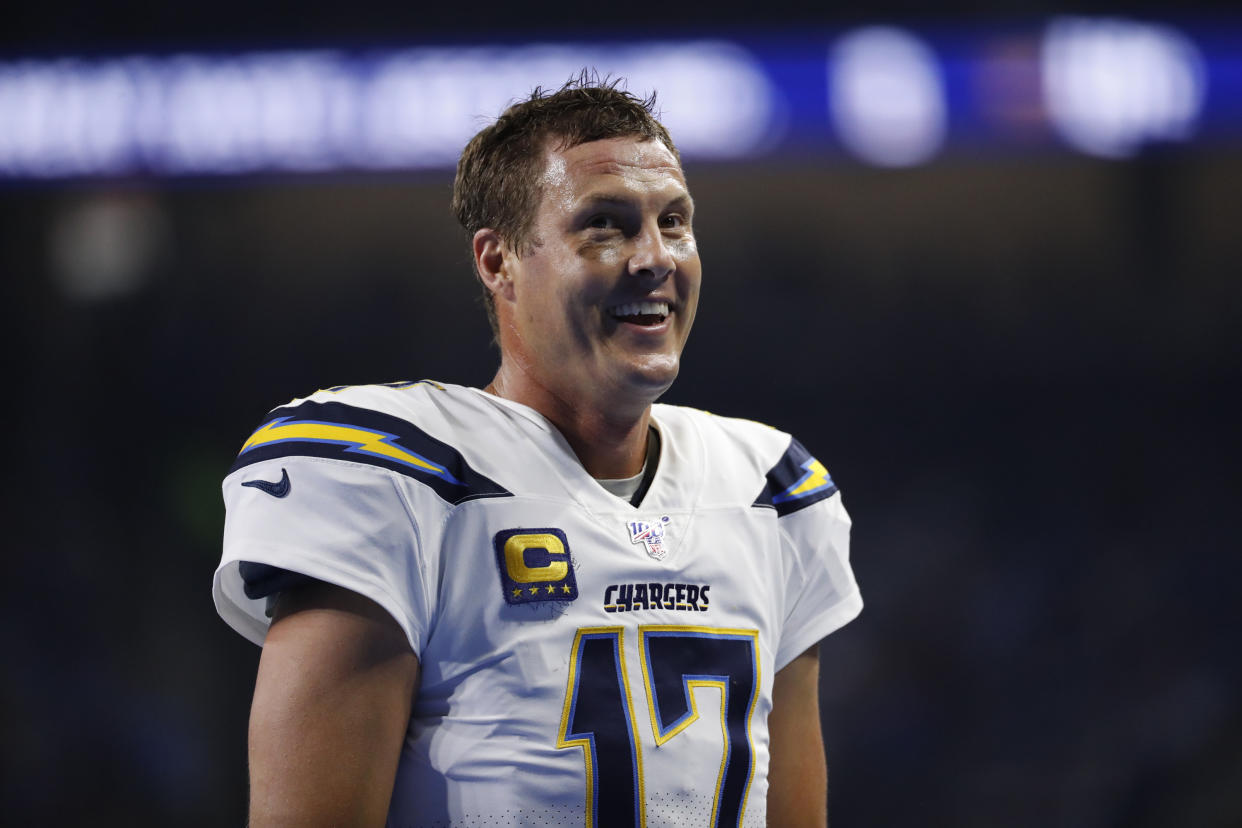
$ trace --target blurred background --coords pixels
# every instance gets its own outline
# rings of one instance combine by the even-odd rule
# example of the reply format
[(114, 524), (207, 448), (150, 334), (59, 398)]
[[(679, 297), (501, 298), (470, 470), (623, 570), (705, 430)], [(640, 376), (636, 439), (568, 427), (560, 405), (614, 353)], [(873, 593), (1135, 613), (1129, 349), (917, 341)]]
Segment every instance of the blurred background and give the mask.
[(448, 212), (453, 162), (467, 137), (536, 84), (556, 86), (585, 65), (628, 77), (632, 91), (659, 90), (662, 115), (684, 152), (706, 269), (701, 310), (678, 383), (665, 400), (762, 420), (795, 433), (831, 470), (855, 519), (853, 562), (868, 605), (860, 618), (824, 642), (822, 683), (834, 826), (1242, 826), (1242, 741), (1238, 531), (1239, 385), (1242, 363), (1242, 14), (1202, 4), (1063, 7), (1018, 1), (979, 18), (963, 3), (921, 11), (896, 0), (860, 8), (682, 3), (671, 9), (534, 8), (485, 2), (469, 12), (364, 1), (172, 6), (63, 0), (6, 10), (0, 40), (0, 242), (11, 459), (3, 474), (8, 560), (3, 583), (2, 807), (8, 824), (243, 825), (246, 721), (258, 651), (216, 618), (209, 593), (224, 517), (218, 486), (241, 442), (268, 409), (324, 386), (423, 378), (484, 385), (497, 364), (461, 233)]

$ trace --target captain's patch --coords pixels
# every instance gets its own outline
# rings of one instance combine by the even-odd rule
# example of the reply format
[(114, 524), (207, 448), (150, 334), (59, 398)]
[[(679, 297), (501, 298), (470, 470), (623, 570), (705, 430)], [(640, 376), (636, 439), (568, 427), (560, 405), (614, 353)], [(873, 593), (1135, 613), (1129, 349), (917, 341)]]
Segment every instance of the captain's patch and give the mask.
[(549, 601), (570, 602), (579, 596), (567, 539), (563, 531), (554, 528), (502, 530), (495, 535), (494, 545), (503, 594), (506, 602), (512, 605)]

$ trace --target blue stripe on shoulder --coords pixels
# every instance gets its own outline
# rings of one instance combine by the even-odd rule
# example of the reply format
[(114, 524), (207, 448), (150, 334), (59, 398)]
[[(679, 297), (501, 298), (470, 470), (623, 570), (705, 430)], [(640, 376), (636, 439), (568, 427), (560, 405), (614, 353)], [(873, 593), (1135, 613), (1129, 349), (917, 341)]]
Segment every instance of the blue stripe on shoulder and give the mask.
[(378, 466), (410, 477), (430, 487), (444, 500), (455, 505), (474, 498), (511, 496), (511, 492), (471, 468), (455, 448), (433, 437), (402, 418), (337, 402), (305, 402), (298, 405), (280, 408), (270, 412), (262, 424), (245, 442), (229, 473), (257, 462), (289, 456), (309, 456), (348, 460)]
[(753, 505), (774, 507), (780, 517), (798, 511), (835, 494), (838, 490), (826, 468), (807, 451), (798, 440), (791, 438), (790, 445), (780, 460), (766, 475), (766, 484)]
[(243, 587), (246, 597), (253, 600), (270, 597), (297, 586), (317, 581), (310, 576), (263, 563), (239, 561), (239, 573), (243, 580)]

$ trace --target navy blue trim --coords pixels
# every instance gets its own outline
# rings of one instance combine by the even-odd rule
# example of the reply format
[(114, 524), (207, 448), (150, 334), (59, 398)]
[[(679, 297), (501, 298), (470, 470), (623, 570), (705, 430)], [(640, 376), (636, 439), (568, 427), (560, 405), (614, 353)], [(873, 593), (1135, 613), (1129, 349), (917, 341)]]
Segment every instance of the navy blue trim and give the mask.
[(254, 600), (275, 595), (290, 588), (303, 584), (316, 582), (311, 576), (277, 567), (269, 564), (241, 560), (239, 564), (239, 573), (242, 578), (244, 592), (247, 598)]
[(661, 440), (658, 430), (649, 426), (649, 437), (643, 476), (638, 488), (630, 499), (630, 504), (635, 507), (639, 507), (646, 495), (654, 479), (659, 461), (661, 445)]
[(792, 490), (814, 474), (809, 467), (818, 461), (796, 439), (791, 438), (790, 445), (778, 463), (767, 473), (765, 486), (752, 505), (775, 508), (780, 518), (831, 497), (839, 489), (826, 472), (823, 484), (803, 494), (792, 494)]
[(262, 461), (293, 456), (310, 456), (359, 462), (387, 469), (412, 478), (432, 488), (442, 499), (454, 505), (476, 498), (513, 496), (510, 492), (470, 467), (460, 452), (451, 446), (432, 437), (408, 421), (388, 414), (335, 402), (304, 402), (299, 405), (279, 408), (269, 413), (260, 425), (260, 429), (276, 421), (311, 421), (364, 429), (387, 435), (383, 442), (420, 456), (444, 469), (444, 474), (438, 475), (410, 464), (361, 450), (358, 444), (288, 439), (256, 446), (239, 454), (228, 473)]

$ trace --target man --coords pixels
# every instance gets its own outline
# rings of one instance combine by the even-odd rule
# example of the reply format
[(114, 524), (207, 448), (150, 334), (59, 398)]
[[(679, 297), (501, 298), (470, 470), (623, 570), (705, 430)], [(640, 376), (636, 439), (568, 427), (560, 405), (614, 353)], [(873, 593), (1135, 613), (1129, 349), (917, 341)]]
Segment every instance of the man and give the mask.
[(826, 774), (817, 701), (818, 641), (862, 608), (847, 558), (849, 522), (828, 472), (794, 440), (766, 426), (653, 403), (672, 384), (696, 312), (701, 274), (689, 195), (676, 148), (646, 103), (614, 87), (580, 80), (512, 107), (468, 144), (459, 163), (453, 207), (468, 231), (501, 355), (500, 369), (485, 390), (425, 382), (329, 389), (275, 410), (246, 442), (224, 486), (228, 511), (223, 558), (213, 590), (219, 611), (239, 631), (263, 646), (250, 723), (251, 825), (760, 825), (824, 825)]

